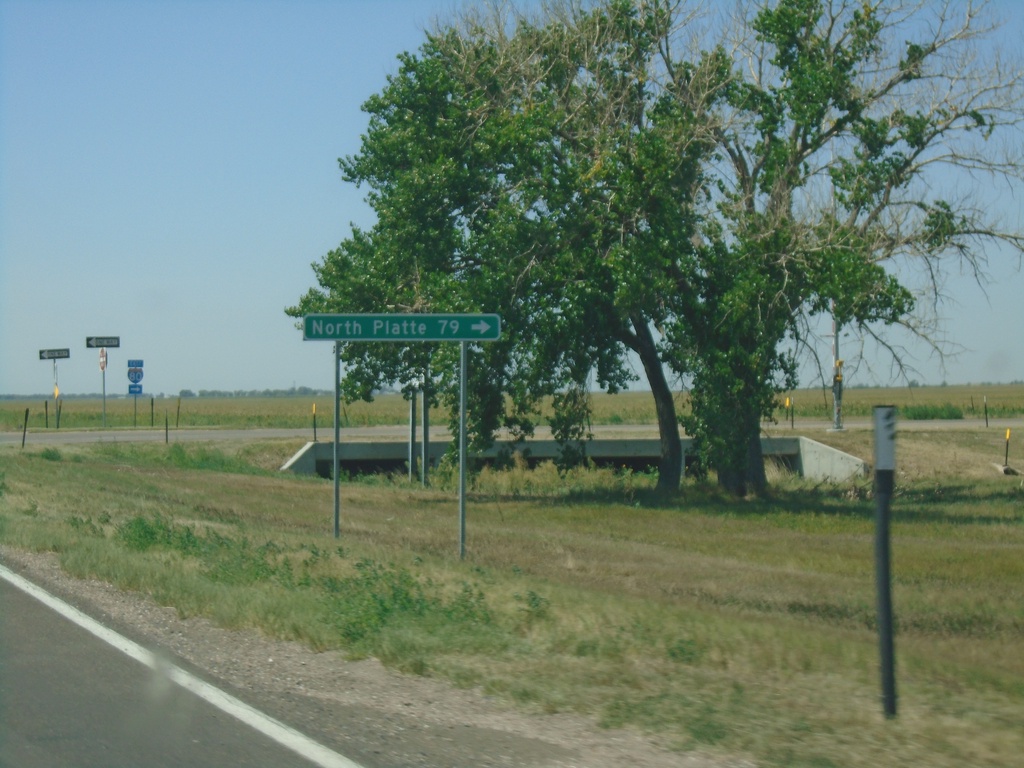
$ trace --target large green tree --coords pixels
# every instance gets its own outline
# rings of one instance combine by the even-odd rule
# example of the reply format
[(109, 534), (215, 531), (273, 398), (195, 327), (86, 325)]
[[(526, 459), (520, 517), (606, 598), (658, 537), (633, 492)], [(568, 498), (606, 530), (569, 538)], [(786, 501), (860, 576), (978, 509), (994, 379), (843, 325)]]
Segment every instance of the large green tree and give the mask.
[[(983, 31), (968, 5), (930, 3), (910, 14), (892, 3), (784, 0), (753, 7), (745, 18), (713, 23), (673, 0), (549, 4), (539, 18), (472, 12), (429, 35), (417, 55), (405, 54), (386, 88), (364, 106), (371, 119), (359, 154), (340, 161), (346, 180), (365, 185), (378, 220), (370, 231), (356, 231), (314, 267), (319, 285), (288, 311), (498, 311), (505, 317), (504, 339), (481, 349), (471, 388), (474, 435), (485, 443), (501, 425), (529, 434), (539, 398), (555, 394), (561, 436), (578, 435), (590, 382), (613, 392), (631, 380), (630, 357), (639, 359), (656, 404), (662, 447), (659, 487), (677, 488), (682, 466), (678, 418), (668, 376), (690, 382), (693, 410), (684, 423), (696, 439), (700, 469), (715, 469), (721, 483), (737, 493), (764, 489), (759, 424), (771, 415), (778, 390), (795, 382), (795, 362), (784, 343), (803, 339), (809, 318), (826, 311), (873, 334), (884, 324), (910, 323), (915, 297), (886, 265), (914, 259), (926, 264), (933, 293), (951, 255), (981, 269), (985, 243), (1002, 240), (1020, 251), (1023, 241), (963, 196), (947, 197), (936, 168), (1020, 178), (1020, 157), (995, 152), (1001, 134), (1020, 127), (1020, 73), (992, 59), (967, 58)], [(440, 392), (454, 392), (454, 352), (444, 348), (349, 345), (345, 350), (347, 396), (365, 396), (382, 383), (415, 381), (431, 360)]]
[[(688, 362), (694, 375), (694, 418), (688, 422), (725, 484), (737, 490), (764, 488), (765, 479), (756, 432), (758, 420), (770, 414), (776, 382), (793, 383), (794, 362), (778, 352), (787, 336), (798, 342), (810, 316), (830, 311), (838, 324), (877, 334), (876, 326), (900, 323), (926, 334), (935, 329), (918, 324), (914, 299), (937, 299), (949, 266), (983, 273), (986, 248), (1003, 243), (1019, 255), (1024, 244), (1018, 222), (1001, 225), (998, 211), (984, 210), (970, 194), (979, 175), (988, 183), (1020, 181), (1023, 166), (1020, 148), (1022, 107), (1021, 68), (1001, 60), (982, 21), (982, 3), (960, 2), (903, 3), (838, 0), (783, 0), (761, 5), (740, 23), (731, 54), (734, 76), (714, 116), (720, 157), (705, 237), (713, 252), (704, 262), (708, 274), (727, 268), (728, 279), (711, 276), (699, 317), (688, 318), (685, 330), (698, 335)], [(927, 276), (923, 283), (900, 282), (908, 267)]]

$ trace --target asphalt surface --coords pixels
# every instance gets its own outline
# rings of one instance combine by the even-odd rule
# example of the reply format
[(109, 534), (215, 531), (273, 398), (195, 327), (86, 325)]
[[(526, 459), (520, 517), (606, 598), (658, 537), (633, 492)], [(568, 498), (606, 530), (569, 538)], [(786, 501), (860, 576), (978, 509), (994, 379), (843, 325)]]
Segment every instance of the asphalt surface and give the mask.
[[(313, 434), (310, 428), (292, 429), (270, 428), (246, 429), (176, 429), (165, 432), (163, 428), (139, 428), (133, 429), (83, 430), (30, 430), (25, 437), (25, 446), (106, 442), (204, 442), (227, 440), (302, 439), (312, 442)], [(898, 424), (899, 431), (934, 431), (984, 429), (985, 421), (981, 419), (961, 419), (957, 420), (901, 420)], [(407, 440), (409, 431), (406, 425), (345, 428), (341, 430), (341, 441), (373, 439)], [(657, 426), (653, 425), (597, 425), (593, 429), (596, 438), (657, 436)], [(797, 433), (808, 436), (829, 431), (832, 425), (826, 420), (796, 420)], [(989, 419), (988, 429), (1024, 429), (1024, 418)], [(851, 431), (873, 429), (872, 419), (857, 418), (844, 421), (844, 428)], [(22, 432), (0, 431), (0, 445), (21, 445)], [(767, 428), (769, 434), (784, 436), (791, 431), (788, 423), (780, 423)], [(318, 441), (327, 442), (333, 440), (333, 429), (320, 428), (317, 433)], [(431, 429), (431, 439), (444, 439), (448, 437), (447, 429), (439, 426)], [(549, 430), (542, 427), (537, 430), (537, 438), (546, 436)]]
[[(44, 431), (30, 430), (25, 437), (26, 448), (31, 445), (74, 444), (101, 442), (190, 442), (226, 440), (291, 438), (312, 440), (311, 429), (194, 429), (172, 430), (165, 433), (164, 429), (139, 428), (134, 429), (84, 430), (60, 430), (52, 429)], [(0, 432), (0, 444), (21, 445), (22, 432)], [(333, 437), (333, 431), (329, 434), (323, 430), (318, 430), (318, 439), (323, 440)]]
[(164, 673), (145, 667), (6, 582), (0, 579), (0, 765), (4, 768), (113, 768), (120, 766), (219, 768), (230, 765), (263, 768), (312, 765), (294, 753), (170, 681)]

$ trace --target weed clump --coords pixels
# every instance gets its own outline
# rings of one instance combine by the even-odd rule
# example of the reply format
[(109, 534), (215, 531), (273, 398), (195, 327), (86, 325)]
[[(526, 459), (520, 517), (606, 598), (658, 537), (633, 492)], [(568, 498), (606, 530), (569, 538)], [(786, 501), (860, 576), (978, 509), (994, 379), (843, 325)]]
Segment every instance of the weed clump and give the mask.
[(220, 450), (201, 445), (188, 448), (180, 443), (174, 443), (169, 448), (167, 454), (167, 462), (180, 469), (191, 470), (203, 470), (239, 474), (257, 474), (261, 471), (250, 463), (241, 458), (231, 456)]
[(115, 527), (115, 540), (127, 548), (137, 552), (144, 552), (157, 548), (176, 550), (185, 554), (194, 553), (198, 548), (198, 540), (193, 529), (189, 526), (174, 523), (159, 515), (151, 519), (140, 515), (136, 515)]
[(325, 592), (324, 598), (332, 624), (349, 648), (358, 652), (373, 652), (387, 630), (417, 624), (430, 633), (443, 632), (447, 635), (455, 635), (473, 625), (478, 628), (494, 626), (494, 620), (483, 592), (465, 582), (454, 597), (445, 598), (440, 587), (429, 580), (422, 580), (407, 570), (366, 559), (354, 563), (355, 573), (345, 577), (324, 577), (320, 583)]

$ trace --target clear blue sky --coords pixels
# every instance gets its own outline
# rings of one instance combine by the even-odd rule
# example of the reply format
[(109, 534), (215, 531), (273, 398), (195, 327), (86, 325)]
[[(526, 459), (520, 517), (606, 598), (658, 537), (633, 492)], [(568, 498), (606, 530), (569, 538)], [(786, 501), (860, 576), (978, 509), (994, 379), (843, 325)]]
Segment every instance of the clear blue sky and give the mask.
[[(314, 284), (311, 266), (350, 232), (350, 222), (366, 225), (373, 221), (362, 191), (341, 182), (336, 158), (356, 152), (367, 121), (359, 106), (395, 71), (397, 54), (418, 48), (432, 19), (459, 7), (453, 0), (0, 0), (0, 394), (52, 393), (52, 364), (39, 360), (39, 349), (71, 348), (71, 359), (59, 362), (60, 389), (67, 394), (101, 391), (97, 351), (85, 349), (86, 336), (120, 336), (121, 348), (110, 350), (107, 393), (127, 392), (127, 359), (144, 358), (144, 392), (176, 394), (182, 389), (332, 388), (330, 343), (305, 342), (283, 310)], [(968, 350), (942, 373), (923, 349), (915, 362), (925, 383), (1024, 380), (1024, 278), (1010, 261), (993, 254), (988, 298), (967, 279), (949, 286), (960, 303), (946, 309), (948, 338)], [(1006, 195), (1003, 200), (1009, 221), (1023, 229), (1021, 199)], [(1024, 24), (1018, 11), (1006, 39), (1024, 39)]]

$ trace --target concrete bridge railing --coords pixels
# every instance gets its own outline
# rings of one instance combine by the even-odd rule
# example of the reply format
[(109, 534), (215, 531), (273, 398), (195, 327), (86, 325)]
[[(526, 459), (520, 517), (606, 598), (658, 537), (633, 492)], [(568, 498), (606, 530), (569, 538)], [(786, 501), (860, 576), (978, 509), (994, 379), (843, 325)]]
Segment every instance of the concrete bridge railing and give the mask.
[[(862, 460), (805, 437), (764, 437), (762, 441), (762, 450), (766, 458), (772, 457), (800, 476), (818, 481), (841, 482), (867, 475), (870, 466)], [(356, 442), (339, 443), (339, 466), (349, 473), (394, 472), (405, 471), (408, 465), (409, 449), (408, 442), (398, 441)], [(637, 470), (657, 466), (660, 454), (660, 442), (656, 439), (594, 439), (584, 444), (587, 456), (597, 465), (628, 467)], [(317, 474), (330, 478), (333, 458), (333, 442), (309, 442), (280, 469), (300, 474)], [(532, 440), (521, 443), (497, 443), (489, 451), (473, 454), (472, 458), (495, 462), (502, 453), (520, 453), (529, 465), (555, 459), (559, 454), (559, 446), (555, 440)], [(450, 439), (436, 438), (429, 443), (428, 462), (435, 466), (448, 448)], [(684, 457), (692, 442), (689, 438), (683, 438)], [(420, 451), (417, 445), (416, 456), (420, 460)]]

